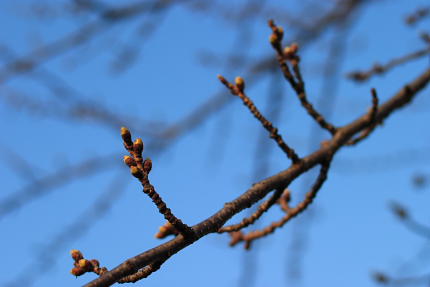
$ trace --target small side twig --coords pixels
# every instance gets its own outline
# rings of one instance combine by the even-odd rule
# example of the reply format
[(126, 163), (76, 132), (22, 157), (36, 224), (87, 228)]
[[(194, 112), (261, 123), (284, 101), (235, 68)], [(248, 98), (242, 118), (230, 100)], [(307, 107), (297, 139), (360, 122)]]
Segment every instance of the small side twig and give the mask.
[[(74, 268), (69, 272), (73, 275), (77, 277), (82, 275), (88, 272), (92, 272), (100, 276), (101, 276), (109, 270), (105, 267), (100, 267), (100, 264), (98, 260), (94, 259), (89, 260), (85, 259), (81, 251), (74, 249), (70, 253), (74, 262)], [(166, 256), (161, 259), (153, 262), (141, 269), (135, 273), (124, 277), (119, 280), (118, 283), (134, 283), (149, 276), (154, 272), (158, 270), (161, 266), (170, 256)]]
[(220, 233), (238, 231), (252, 224), (258, 219), (262, 216), (262, 214), (272, 207), (278, 200), (281, 196), (283, 192), (283, 189), (277, 189), (273, 195), (266, 201), (262, 203), (254, 213), (250, 216), (243, 219), (240, 223), (227, 226), (223, 227), (218, 230), (218, 233)]
[[(275, 25), (274, 20), (270, 20), (268, 23), (273, 32), (270, 37), (270, 42), (277, 54), (277, 59), (284, 77), (289, 83), (297, 95), (300, 102), (310, 116), (324, 129), (328, 131), (333, 135), (336, 133), (337, 129), (334, 125), (330, 123), (316, 110), (312, 104), (308, 101), (304, 82), (301, 73), (299, 64), (300, 58), (297, 53), (298, 53), (299, 46), (295, 43), (282, 49), (283, 28)], [(291, 63), (293, 74), (291, 71), (287, 62)]]
[(289, 189), (285, 189), (283, 193), (279, 199), (277, 203), (278, 203), (282, 211), (283, 211), (286, 213), (288, 213), (291, 207), (290, 208), (289, 203), (291, 199), (291, 193)]
[(278, 129), (274, 127), (272, 123), (265, 118), (258, 109), (250, 98), (246, 95), (244, 91), (245, 85), (243, 78), (237, 77), (234, 85), (226, 80), (222, 75), (218, 75), (219, 80), (229, 89), (232, 94), (238, 96), (242, 100), (244, 105), (247, 106), (250, 111), (258, 121), (260, 121), (264, 128), (270, 133), (270, 137), (275, 140), (279, 147), (283, 150), (287, 157), (291, 159), (294, 164), (300, 162), (300, 158), (293, 149), (286, 144), (282, 137), (278, 132)]
[(408, 25), (413, 25), (425, 18), (429, 16), (430, 16), (430, 7), (422, 7), (420, 8), (412, 13), (413, 14), (408, 15), (405, 20)]
[(364, 130), (355, 138), (349, 141), (346, 145), (350, 145), (350, 146), (354, 145), (358, 143), (369, 136), (371, 132), (375, 129), (378, 124), (376, 120), (376, 116), (378, 112), (378, 110), (379, 100), (377, 94), (376, 89), (372, 88), (371, 90), (372, 100), (372, 106), (367, 114), (369, 127)]
[(361, 71), (356, 71), (348, 73), (346, 76), (350, 79), (357, 82), (364, 82), (368, 80), (375, 75), (381, 75), (398, 66), (413, 60), (418, 59), (425, 56), (430, 53), (430, 47), (428, 47), (419, 50), (397, 58), (395, 58), (385, 64), (381, 64), (377, 63), (373, 65), (373, 67), (367, 70)]
[(149, 276), (153, 273), (160, 269), (161, 266), (170, 256), (154, 262), (141, 269), (135, 273), (131, 275), (126, 276), (119, 280), (118, 283), (122, 284), (127, 283), (134, 283), (138, 281), (148, 277)]
[(311, 189), (306, 195), (305, 199), (293, 208), (289, 208), (286, 215), (282, 217), (279, 221), (275, 221), (268, 226), (260, 230), (255, 230), (245, 234), (239, 231), (235, 233), (231, 234), (232, 238), (230, 245), (233, 246), (242, 241), (246, 242), (245, 243), (245, 248), (248, 249), (252, 241), (266, 236), (272, 233), (277, 229), (282, 227), (289, 221), (296, 216), (301, 213), (312, 203), (318, 192), (327, 178), (327, 176), (331, 160), (331, 158), (325, 161), (321, 166), (318, 176), (314, 184)]
[(399, 203), (395, 202), (390, 203), (390, 207), (395, 216), (412, 232), (422, 237), (429, 239), (430, 237), (430, 227), (422, 224), (417, 221), (414, 219), (412, 217), (408, 211), (404, 206)]
[(124, 161), (130, 168), (131, 174), (139, 180), (143, 187), (143, 192), (149, 196), (157, 207), (159, 211), (172, 226), (187, 239), (192, 240), (196, 237), (191, 227), (185, 224), (172, 213), (150, 182), (148, 177), (152, 167), (152, 161), (148, 158), (143, 161), (142, 154), (144, 146), (142, 140), (139, 138), (133, 142), (131, 138), (131, 133), (127, 128), (123, 127), (121, 129), (121, 135), (123, 140), (124, 146), (131, 156), (124, 156)]

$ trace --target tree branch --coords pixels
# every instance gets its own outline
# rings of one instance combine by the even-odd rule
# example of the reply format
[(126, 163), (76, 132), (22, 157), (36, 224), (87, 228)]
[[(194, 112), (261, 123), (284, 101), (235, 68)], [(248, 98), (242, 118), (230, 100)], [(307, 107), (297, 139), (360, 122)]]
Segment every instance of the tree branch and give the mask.
[[(287, 186), (295, 179), (313, 167), (322, 163), (335, 153), (358, 133), (362, 131), (368, 127), (368, 114), (366, 113), (349, 124), (339, 128), (331, 139), (325, 142), (318, 150), (303, 158), (300, 163), (291, 165), (289, 168), (259, 182), (255, 184), (243, 194), (232, 201), (225, 204), (223, 208), (207, 219), (192, 227), (196, 235), (197, 240), (210, 233), (217, 232), (230, 218), (244, 209), (251, 206), (266, 196), (270, 191)], [(112, 270), (105, 273), (100, 277), (85, 285), (87, 287), (95, 287), (110, 286), (124, 277), (135, 273), (140, 269), (153, 263), (167, 256), (171, 256), (193, 243), (184, 238), (181, 234), (173, 239), (127, 260)], [(430, 69), (427, 69), (413, 81), (406, 85), (395, 95), (379, 107), (375, 119), (378, 122), (386, 119), (394, 112), (408, 104), (413, 99), (415, 95), (426, 87), (430, 80)]]

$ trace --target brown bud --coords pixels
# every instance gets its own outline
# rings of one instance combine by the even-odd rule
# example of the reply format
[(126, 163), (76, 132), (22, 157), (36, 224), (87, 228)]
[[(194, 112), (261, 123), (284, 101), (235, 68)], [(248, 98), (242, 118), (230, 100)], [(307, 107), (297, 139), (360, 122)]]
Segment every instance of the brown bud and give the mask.
[(297, 43), (294, 43), (289, 46), (286, 46), (284, 49), (284, 53), (286, 57), (291, 57), (295, 56), (298, 51), (299, 46), (298, 45)]
[(75, 262), (80, 261), (78, 260), (83, 259), (83, 254), (78, 250), (74, 249), (70, 251), (70, 253)]
[(70, 273), (73, 275), (77, 277), (78, 276), (79, 276), (83, 275), (86, 271), (81, 268), (77, 267), (75, 267), (71, 269)]
[(269, 40), (272, 45), (274, 45), (278, 43), (279, 41), (279, 37), (274, 33), (270, 35)]
[(131, 174), (135, 177), (140, 179), (142, 177), (142, 173), (140, 169), (139, 168), (135, 166), (131, 166), (130, 169)]
[(276, 32), (276, 33), (279, 38), (279, 40), (282, 40), (284, 33), (284, 31), (282, 27), (277, 27)]
[(91, 271), (93, 269), (92, 266), (91, 262), (89, 260), (85, 259), (80, 259), (78, 262), (79, 267), (86, 271)]
[(159, 231), (155, 234), (155, 237), (158, 239), (162, 239), (170, 235), (178, 234), (177, 230), (174, 227), (171, 223), (167, 221), (165, 224), (159, 227)]
[(101, 275), (107, 272), (109, 270), (105, 267), (101, 267), (103, 268), (99, 268), (98, 273), (100, 275)]
[(123, 140), (126, 145), (130, 146), (132, 145), (131, 134), (129, 130), (125, 127), (121, 127), (121, 136)]
[(94, 259), (90, 260), (90, 261), (93, 266), (94, 267), (98, 268), (100, 265), (99, 261), (95, 259)]
[(143, 163), (143, 170), (147, 173), (149, 173), (151, 171), (152, 167), (152, 160), (150, 158), (146, 158)]
[(134, 152), (138, 154), (139, 155), (143, 152), (143, 148), (144, 148), (143, 142), (141, 138), (137, 138), (134, 142), (133, 144), (133, 148)]
[(134, 159), (130, 156), (124, 156), (124, 159), (123, 160), (126, 165), (130, 167), (132, 166), (136, 166), (136, 163)]
[(243, 91), (245, 87), (245, 83), (243, 78), (238, 76), (238, 77), (235, 78), (235, 83), (237, 87), (240, 91)]

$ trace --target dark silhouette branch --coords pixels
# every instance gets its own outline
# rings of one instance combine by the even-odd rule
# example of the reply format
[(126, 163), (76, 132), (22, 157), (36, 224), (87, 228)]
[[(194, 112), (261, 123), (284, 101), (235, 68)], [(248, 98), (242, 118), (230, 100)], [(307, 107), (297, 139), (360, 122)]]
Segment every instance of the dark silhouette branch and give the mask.
[(305, 199), (301, 202), (295, 207), (287, 209), (286, 215), (279, 220), (272, 223), (268, 226), (260, 230), (252, 231), (246, 234), (238, 233), (232, 235), (232, 241), (229, 245), (233, 246), (244, 240), (246, 249), (250, 248), (250, 244), (255, 240), (266, 236), (272, 233), (277, 229), (282, 227), (289, 221), (307, 209), (310, 204), (312, 203), (318, 192), (321, 188), (324, 182), (326, 181), (331, 159), (327, 159), (321, 166), (319, 174), (314, 184), (311, 189), (306, 195)]
[[(332, 156), (358, 133), (368, 128), (368, 115), (366, 113), (352, 122), (344, 126), (338, 128), (333, 137), (329, 140), (325, 141), (321, 148), (305, 157), (299, 164), (293, 164), (289, 168), (263, 180), (255, 184), (243, 194), (232, 201), (225, 204), (223, 208), (207, 219), (192, 227), (193, 230), (198, 240), (208, 234), (216, 232), (234, 215), (254, 204), (263, 198), (271, 191), (287, 186), (295, 179), (313, 167), (324, 163), (328, 158)], [(124, 277), (135, 273), (146, 266), (166, 256), (171, 256), (188, 246), (192, 243), (183, 236), (179, 235), (173, 239), (127, 260), (115, 268), (89, 283), (84, 286), (88, 287), (103, 286), (109, 286), (120, 280)], [(427, 69), (413, 81), (403, 87), (400, 91), (379, 107), (375, 120), (379, 122), (385, 120), (393, 113), (406, 105), (421, 91), (426, 87), (430, 80), (430, 69)]]
[(398, 66), (409, 62), (413, 60), (418, 59), (430, 54), (430, 47), (427, 47), (397, 58), (393, 59), (385, 64), (379, 64), (377, 63), (370, 69), (362, 71), (356, 71), (348, 73), (347, 77), (357, 82), (364, 82), (368, 80), (375, 75), (380, 75), (384, 74), (389, 71)]

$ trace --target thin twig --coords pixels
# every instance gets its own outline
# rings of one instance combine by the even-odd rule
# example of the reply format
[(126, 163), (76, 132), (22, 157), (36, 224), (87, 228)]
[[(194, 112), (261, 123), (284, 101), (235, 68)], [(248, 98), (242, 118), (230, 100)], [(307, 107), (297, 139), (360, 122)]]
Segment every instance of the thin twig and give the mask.
[(355, 145), (369, 136), (373, 130), (374, 130), (378, 123), (376, 120), (376, 116), (377, 114), (379, 101), (376, 90), (375, 89), (371, 89), (372, 101), (372, 106), (368, 114), (369, 127), (361, 132), (360, 135), (348, 142), (347, 145)]
[[(277, 59), (284, 77), (289, 83), (299, 98), (301, 104), (312, 118), (324, 129), (328, 131), (333, 135), (335, 134), (337, 130), (335, 126), (328, 122), (313, 106), (308, 100), (305, 88), (305, 84), (302, 77), (299, 65), (300, 59), (297, 54), (298, 50), (298, 45), (295, 43), (282, 49), (283, 29), (275, 24), (273, 20), (269, 20), (269, 26), (273, 32), (270, 38), (270, 42), (277, 53)], [(292, 65), (293, 74), (290, 70), (287, 61)]]
[(271, 138), (274, 139), (277, 144), (292, 161), (294, 163), (300, 162), (300, 159), (294, 150), (286, 144), (282, 137), (278, 132), (278, 129), (274, 127), (272, 123), (265, 118), (254, 104), (250, 98), (245, 95), (244, 88), (245, 84), (243, 79), (241, 77), (237, 77), (234, 85), (229, 82), (222, 76), (218, 75), (219, 80), (230, 90), (232, 94), (238, 96), (243, 102), (243, 103), (250, 111), (258, 121), (260, 121), (263, 126), (269, 133)]
[(159, 212), (164, 215), (164, 217), (168, 222), (174, 226), (176, 230), (191, 241), (195, 239), (195, 235), (192, 229), (173, 214), (166, 204), (157, 192), (154, 187), (150, 182), (149, 178), (149, 174), (152, 168), (152, 161), (148, 158), (143, 161), (142, 154), (144, 147), (142, 140), (138, 137), (133, 143), (130, 132), (127, 128), (123, 127), (121, 129), (121, 134), (125, 149), (129, 152), (131, 156), (125, 156), (124, 161), (130, 168), (131, 174), (139, 180), (143, 187), (143, 192), (149, 196), (157, 207)]
[(238, 231), (252, 224), (258, 219), (262, 216), (262, 214), (268, 210), (272, 205), (276, 203), (282, 194), (283, 193), (283, 189), (277, 189), (274, 193), (268, 200), (261, 204), (255, 212), (250, 216), (243, 219), (240, 223), (227, 226), (223, 227), (218, 230), (218, 233), (220, 233)]
[(246, 241), (246, 247), (249, 247), (250, 243), (255, 240), (266, 236), (272, 233), (277, 229), (282, 227), (289, 221), (304, 211), (312, 203), (316, 196), (318, 192), (327, 178), (329, 168), (331, 159), (321, 164), (320, 172), (314, 184), (311, 189), (306, 195), (305, 199), (296, 206), (296, 207), (288, 209), (287, 214), (280, 220), (274, 222), (268, 226), (260, 230), (255, 230), (243, 235), (240, 240), (236, 240), (236, 244), (241, 241)]
[(357, 82), (364, 82), (368, 80), (375, 75), (381, 75), (398, 66), (416, 59), (418, 59), (430, 53), (430, 47), (426, 47), (426, 48), (416, 51), (400, 57), (399, 58), (395, 58), (385, 64), (380, 64), (376, 63), (373, 67), (367, 70), (361, 71), (356, 71), (348, 73), (347, 77)]
[(154, 272), (155, 272), (160, 269), (161, 265), (170, 257), (166, 257), (164, 258), (156, 261), (146, 266), (135, 273), (124, 277), (117, 282), (121, 284), (126, 283), (134, 283), (149, 276)]

